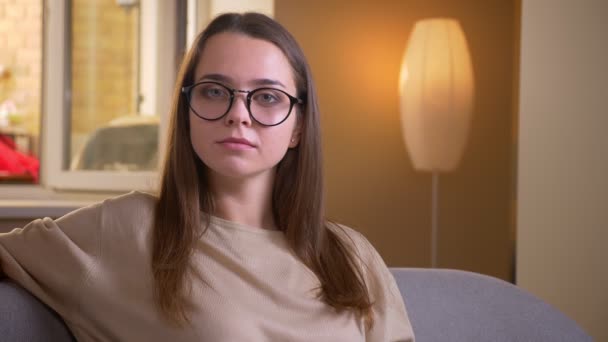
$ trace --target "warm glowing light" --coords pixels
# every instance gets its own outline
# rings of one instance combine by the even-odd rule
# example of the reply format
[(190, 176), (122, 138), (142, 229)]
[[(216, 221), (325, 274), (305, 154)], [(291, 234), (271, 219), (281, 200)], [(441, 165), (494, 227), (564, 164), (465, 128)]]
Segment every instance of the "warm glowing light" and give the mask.
[(452, 19), (428, 19), (417, 22), (410, 37), (401, 68), (399, 89), (401, 96), (401, 122), (406, 146), (416, 169), (428, 171), (451, 171), (457, 167), (465, 148), (472, 115), (474, 84), (471, 60), (465, 36), (459, 23)]

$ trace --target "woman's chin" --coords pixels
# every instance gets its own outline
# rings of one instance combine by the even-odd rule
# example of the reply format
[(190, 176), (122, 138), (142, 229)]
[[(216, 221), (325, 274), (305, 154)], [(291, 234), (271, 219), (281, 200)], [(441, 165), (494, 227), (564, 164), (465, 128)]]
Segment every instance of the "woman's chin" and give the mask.
[(252, 178), (258, 177), (263, 174), (271, 172), (272, 169), (260, 168), (256, 168), (249, 165), (215, 165), (210, 168), (212, 172), (213, 176), (218, 177), (231, 179), (235, 180), (244, 180)]

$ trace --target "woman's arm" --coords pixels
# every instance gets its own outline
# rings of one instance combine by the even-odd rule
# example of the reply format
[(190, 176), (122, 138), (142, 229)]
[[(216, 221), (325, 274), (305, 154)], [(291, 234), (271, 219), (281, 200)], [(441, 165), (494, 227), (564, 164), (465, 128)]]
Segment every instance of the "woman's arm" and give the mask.
[(61, 315), (71, 311), (79, 301), (79, 295), (78, 286), (82, 286), (86, 275), (99, 246), (98, 239), (101, 224), (100, 219), (103, 205), (99, 204), (80, 209), (56, 220), (48, 218), (34, 220), (22, 228), (15, 228), (11, 232), (0, 234), (0, 259), (3, 276), (9, 278), (48, 305)]

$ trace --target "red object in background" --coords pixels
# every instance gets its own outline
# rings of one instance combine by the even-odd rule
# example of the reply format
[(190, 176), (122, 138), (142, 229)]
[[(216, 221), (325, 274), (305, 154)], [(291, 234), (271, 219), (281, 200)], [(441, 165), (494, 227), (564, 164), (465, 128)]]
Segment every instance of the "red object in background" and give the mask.
[(39, 176), (39, 162), (36, 158), (24, 154), (16, 150), (16, 146), (13, 140), (5, 136), (0, 134), (0, 173), (7, 173), (11, 176), (18, 176), (29, 175), (37, 184)]

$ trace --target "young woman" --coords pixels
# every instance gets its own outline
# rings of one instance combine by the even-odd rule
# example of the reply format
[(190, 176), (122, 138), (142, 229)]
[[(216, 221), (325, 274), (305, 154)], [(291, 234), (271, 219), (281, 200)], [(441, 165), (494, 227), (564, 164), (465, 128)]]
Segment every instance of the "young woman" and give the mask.
[(292, 36), (278, 23), (258, 13), (220, 15), (201, 33), (186, 56), (177, 78), (165, 164), (159, 196), (134, 192), (73, 212), (57, 220), (46, 218), (0, 236), (0, 261), (5, 273), (60, 314), (78, 340), (131, 341), (413, 341), (413, 333), (396, 283), (378, 253), (359, 232), (325, 221), (318, 106), (311, 74), (303, 53)]

